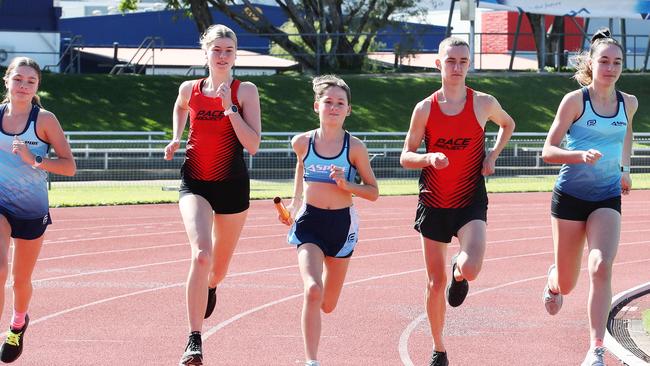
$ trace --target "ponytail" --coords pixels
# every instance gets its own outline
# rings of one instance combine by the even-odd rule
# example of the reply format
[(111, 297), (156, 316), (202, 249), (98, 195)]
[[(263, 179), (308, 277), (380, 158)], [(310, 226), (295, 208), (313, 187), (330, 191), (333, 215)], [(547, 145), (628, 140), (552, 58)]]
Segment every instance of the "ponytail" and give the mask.
[(591, 39), (591, 44), (590, 49), (579, 54), (574, 57), (573, 60), (576, 70), (572, 78), (576, 80), (581, 86), (586, 86), (592, 83), (593, 77), (592, 69), (590, 65), (590, 60), (592, 59), (593, 55), (599, 46), (613, 44), (617, 46), (621, 49), (623, 55), (625, 55), (623, 48), (617, 40), (611, 37), (611, 31), (607, 28), (599, 28), (594, 34)]

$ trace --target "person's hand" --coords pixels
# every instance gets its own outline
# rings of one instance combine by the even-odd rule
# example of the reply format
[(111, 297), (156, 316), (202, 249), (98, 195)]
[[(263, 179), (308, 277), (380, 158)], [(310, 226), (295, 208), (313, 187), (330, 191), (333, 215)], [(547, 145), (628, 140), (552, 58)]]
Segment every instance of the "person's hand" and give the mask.
[(173, 156), (176, 151), (180, 146), (180, 140), (173, 140), (165, 147), (164, 152), (164, 159), (167, 160), (172, 160)]
[(583, 162), (589, 165), (593, 165), (602, 157), (602, 153), (599, 151), (594, 149), (590, 149), (588, 150), (583, 152), (582, 154), (582, 158)]
[(630, 193), (632, 186), (632, 182), (631, 177), (629, 172), (623, 172), (621, 178), (621, 192), (623, 195), (627, 195)]
[(231, 90), (229, 85), (225, 83), (221, 83), (218, 87), (217, 89), (217, 93), (216, 94), (218, 98), (220, 98), (222, 103), (222, 107), (226, 110), (230, 109), (232, 105), (232, 103)]
[(20, 157), (23, 162), (30, 165), (34, 164), (34, 156), (31, 152), (27, 146), (24, 141), (21, 140), (15, 135), (12, 142), (12, 152)]
[(482, 171), (482, 175), (484, 176), (488, 176), (494, 174), (495, 170), (496, 161), (496, 157), (494, 157), (492, 151), (490, 151), (486, 156), (483, 162)]
[(285, 207), (289, 214), (289, 218), (284, 218), (283, 216), (279, 215), (278, 216), (279, 221), (284, 224), (288, 226), (292, 225), (294, 221), (294, 217), (296, 208), (294, 206), (293, 202), (286, 206)]
[(348, 183), (345, 177), (345, 172), (344, 168), (333, 165), (331, 165), (330, 169), (330, 173), (329, 177), (334, 180), (337, 186), (342, 189), (347, 189), (347, 185)]
[(432, 166), (436, 169), (442, 169), (446, 168), (449, 164), (449, 163), (448, 159), (445, 154), (437, 152), (438, 153), (431, 153), (428, 155), (429, 163)]

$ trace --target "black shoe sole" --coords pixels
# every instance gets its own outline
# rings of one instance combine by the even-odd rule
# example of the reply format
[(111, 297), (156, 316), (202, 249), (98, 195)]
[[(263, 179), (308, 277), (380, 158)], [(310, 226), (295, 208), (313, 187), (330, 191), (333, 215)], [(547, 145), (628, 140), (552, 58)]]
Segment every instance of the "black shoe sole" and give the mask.
[(208, 288), (208, 297), (206, 307), (206, 311), (204, 316), (204, 320), (210, 317), (214, 310), (216, 305), (216, 288)]

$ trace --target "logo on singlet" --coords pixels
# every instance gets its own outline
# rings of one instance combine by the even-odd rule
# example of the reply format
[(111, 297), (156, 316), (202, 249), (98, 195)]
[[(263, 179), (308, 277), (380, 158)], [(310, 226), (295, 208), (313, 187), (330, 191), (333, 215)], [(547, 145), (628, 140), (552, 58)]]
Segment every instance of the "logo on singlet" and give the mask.
[(471, 142), (472, 138), (455, 138), (457, 139), (452, 138), (446, 139), (448, 138), (439, 138), (435, 144), (436, 147), (448, 150), (463, 150), (469, 146)]
[(617, 127), (622, 126), (626, 126), (626, 122), (620, 121), (615, 121), (611, 123), (612, 126), (616, 126)]
[(224, 111), (212, 110), (200, 110), (197, 114), (195, 118), (195, 120), (216, 120), (220, 119), (224, 117)]
[[(312, 164), (310, 165), (305, 167), (306, 170), (316, 173), (317, 172), (325, 172), (329, 173), (331, 170), (331, 165), (321, 164)], [(341, 167), (343, 170), (345, 173), (345, 167)]]
[(595, 119), (591, 119), (593, 120), (588, 120), (586, 123), (587, 126), (595, 126), (597, 122)]
[(38, 142), (36, 141), (31, 141), (25, 140), (24, 143), (28, 145), (38, 145)]

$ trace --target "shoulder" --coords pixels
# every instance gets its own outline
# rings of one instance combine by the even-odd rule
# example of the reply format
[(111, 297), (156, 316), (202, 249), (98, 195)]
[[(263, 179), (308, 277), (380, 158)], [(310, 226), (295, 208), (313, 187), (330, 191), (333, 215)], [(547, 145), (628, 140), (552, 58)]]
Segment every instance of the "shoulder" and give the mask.
[(179, 87), (179, 94), (188, 98), (191, 94), (192, 90), (194, 86), (199, 80), (189, 80), (182, 82), (180, 86)]
[(432, 96), (428, 96), (428, 97), (422, 100), (416, 104), (413, 111), (415, 115), (428, 116), (431, 110), (431, 107), (433, 102), (433, 98)]
[(294, 136), (291, 141), (291, 144), (294, 148), (302, 146), (306, 146), (308, 144), (311, 132), (312, 131), (308, 131)]
[(582, 89), (578, 89), (564, 95), (562, 102), (565, 103), (570, 103), (578, 105), (582, 105), (583, 101), (583, 93)]
[(354, 136), (350, 135), (350, 151), (354, 153), (355, 152), (362, 152), (366, 153), (367, 149), (363, 141), (362, 141), (358, 138)]
[(241, 81), (239, 87), (239, 92), (243, 95), (257, 95), (258, 93), (258, 89), (254, 83), (246, 81)]
[(42, 108), (41, 108), (38, 115), (38, 123), (41, 124), (46, 127), (54, 124), (55, 125), (59, 125), (59, 122), (55, 115), (51, 112)]
[(622, 92), (620, 92), (623, 97), (626, 108), (629, 111), (635, 112), (637, 110), (638, 106), (638, 99), (634, 95), (626, 93), (621, 91)]
[(477, 102), (479, 106), (483, 107), (488, 109), (496, 107), (500, 105), (497, 99), (497, 98), (492, 95), (487, 93), (474, 90), (474, 99), (476, 104)]

